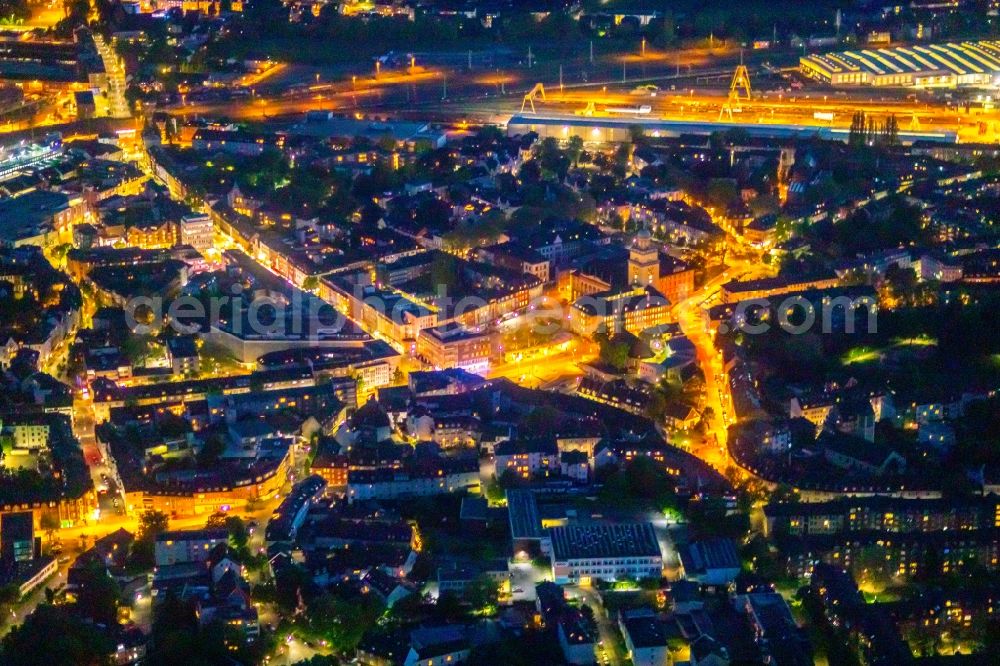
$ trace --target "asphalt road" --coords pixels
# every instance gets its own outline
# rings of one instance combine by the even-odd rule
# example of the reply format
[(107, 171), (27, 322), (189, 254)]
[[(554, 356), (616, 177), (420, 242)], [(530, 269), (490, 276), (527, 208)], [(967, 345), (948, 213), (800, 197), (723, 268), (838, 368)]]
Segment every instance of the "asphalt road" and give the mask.
[(505, 377), (523, 386), (536, 387), (564, 378), (578, 377), (584, 374), (578, 365), (596, 358), (596, 345), (579, 339), (574, 339), (567, 351), (527, 360), (492, 365), (489, 372), (489, 378)]
[(593, 589), (571, 585), (566, 587), (568, 596), (578, 598), (592, 610), (597, 627), (600, 643), (595, 650), (598, 664), (610, 664), (615, 665), (626, 664), (627, 656), (620, 647), (621, 633), (617, 626), (606, 614), (598, 596)]
[(723, 380), (722, 367), (711, 336), (706, 329), (705, 306), (717, 299), (721, 286), (731, 279), (751, 279), (768, 275), (770, 271), (763, 263), (738, 260), (730, 263), (727, 270), (707, 282), (701, 289), (675, 306), (675, 313), (682, 331), (695, 345), (699, 364), (705, 377), (705, 406), (711, 407), (716, 416), (711, 425), (707, 444), (693, 447), (692, 452), (717, 469), (725, 470), (730, 463), (726, 446), (727, 428), (732, 416), (729, 412), (728, 389)]

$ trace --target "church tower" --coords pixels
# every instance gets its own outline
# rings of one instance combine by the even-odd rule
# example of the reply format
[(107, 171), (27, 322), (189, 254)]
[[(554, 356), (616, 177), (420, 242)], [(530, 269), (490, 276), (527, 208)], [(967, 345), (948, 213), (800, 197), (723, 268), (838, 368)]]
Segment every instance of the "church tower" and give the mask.
[(642, 286), (655, 285), (660, 278), (659, 267), (659, 256), (658, 249), (652, 244), (650, 232), (646, 229), (642, 229), (638, 233), (629, 253), (628, 268), (628, 280), (630, 284)]

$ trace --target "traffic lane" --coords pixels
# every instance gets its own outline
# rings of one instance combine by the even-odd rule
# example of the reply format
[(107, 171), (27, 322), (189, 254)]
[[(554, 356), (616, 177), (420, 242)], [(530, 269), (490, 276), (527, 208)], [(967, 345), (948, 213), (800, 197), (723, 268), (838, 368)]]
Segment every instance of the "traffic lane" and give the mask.
[(617, 628), (610, 620), (604, 610), (603, 606), (595, 592), (589, 588), (582, 588), (578, 586), (565, 586), (570, 598), (574, 596), (578, 598), (591, 609), (598, 629), (599, 643), (595, 650), (599, 664), (624, 664), (627, 656), (619, 649), (620, 634)]

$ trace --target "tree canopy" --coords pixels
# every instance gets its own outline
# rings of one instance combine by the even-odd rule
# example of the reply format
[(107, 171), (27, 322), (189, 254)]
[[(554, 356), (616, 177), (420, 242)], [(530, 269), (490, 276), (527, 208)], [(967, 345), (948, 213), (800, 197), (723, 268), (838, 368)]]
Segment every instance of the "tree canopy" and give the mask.
[(72, 612), (70, 607), (42, 604), (17, 627), (4, 638), (0, 650), (0, 661), (8, 666), (53, 666), (57, 664), (72, 664), (76, 666), (101, 666), (110, 663), (109, 657), (114, 647), (109, 639), (95, 626), (81, 622)]

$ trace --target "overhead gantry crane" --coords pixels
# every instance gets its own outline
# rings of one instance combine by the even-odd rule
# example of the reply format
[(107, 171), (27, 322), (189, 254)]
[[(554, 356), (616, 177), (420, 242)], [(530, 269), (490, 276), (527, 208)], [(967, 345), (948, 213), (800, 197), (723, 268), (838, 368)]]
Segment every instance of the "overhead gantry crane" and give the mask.
[(539, 82), (535, 84), (533, 88), (526, 94), (524, 96), (522, 103), (521, 112), (524, 113), (526, 105), (530, 105), (531, 112), (536, 113), (534, 102), (537, 97), (540, 96), (542, 101), (547, 101), (543, 84)]
[(741, 63), (737, 68), (731, 82), (727, 100), (720, 110), (719, 120), (722, 120), (724, 115), (728, 114), (728, 118), (731, 120), (733, 116), (733, 112), (742, 110), (743, 93), (747, 102), (751, 100), (752, 93), (749, 75), (747, 67), (742, 62), (742, 54), (741, 56)]

